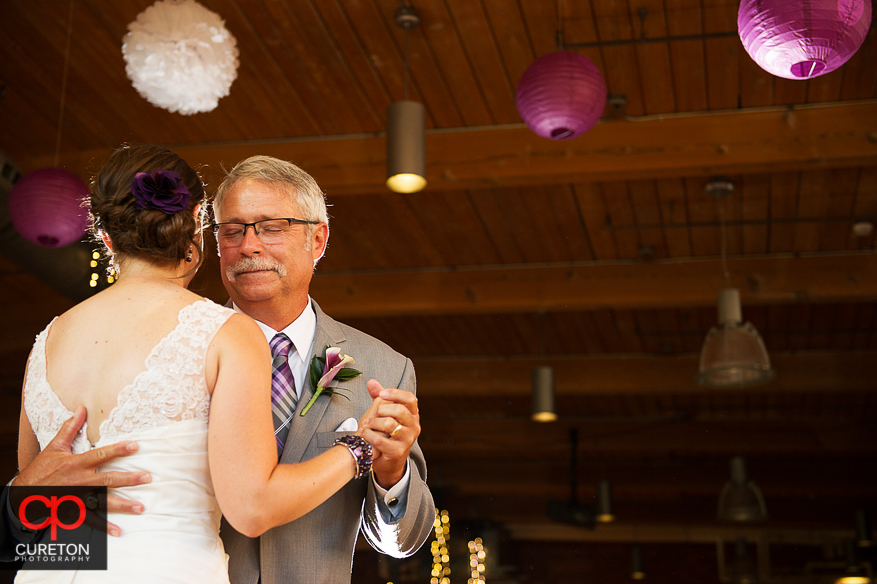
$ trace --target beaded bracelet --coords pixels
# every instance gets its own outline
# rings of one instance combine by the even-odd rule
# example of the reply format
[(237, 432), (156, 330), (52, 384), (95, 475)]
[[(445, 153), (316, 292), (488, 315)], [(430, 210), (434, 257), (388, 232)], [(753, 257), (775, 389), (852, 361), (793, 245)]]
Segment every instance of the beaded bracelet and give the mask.
[(356, 472), (354, 480), (369, 474), (371, 470), (373, 461), (372, 456), (373, 451), (371, 445), (361, 437), (353, 435), (347, 435), (335, 440), (335, 445), (341, 445), (346, 446), (356, 462)]

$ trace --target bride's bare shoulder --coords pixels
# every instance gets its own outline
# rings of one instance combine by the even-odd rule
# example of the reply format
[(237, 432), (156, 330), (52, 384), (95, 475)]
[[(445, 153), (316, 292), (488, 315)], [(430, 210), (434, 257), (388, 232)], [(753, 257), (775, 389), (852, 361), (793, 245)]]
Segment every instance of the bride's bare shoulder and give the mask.
[(56, 339), (70, 335), (77, 337), (87, 337), (96, 340), (117, 334), (125, 334), (130, 335), (133, 330), (148, 335), (152, 331), (159, 333), (175, 326), (180, 310), (204, 298), (183, 288), (175, 289), (142, 287), (138, 288), (130, 287), (126, 289), (110, 287), (77, 304), (59, 316), (52, 328), (52, 334)]
[(232, 347), (242, 345), (250, 345), (255, 344), (257, 347), (263, 344), (267, 347), (267, 341), (261, 330), (252, 318), (240, 313), (236, 313), (229, 318), (216, 335), (216, 342), (225, 345)]

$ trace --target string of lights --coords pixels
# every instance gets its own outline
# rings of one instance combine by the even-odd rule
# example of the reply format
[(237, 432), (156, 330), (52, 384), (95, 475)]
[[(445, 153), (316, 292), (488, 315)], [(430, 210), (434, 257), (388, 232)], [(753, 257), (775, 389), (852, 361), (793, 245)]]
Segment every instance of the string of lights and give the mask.
[(450, 520), (447, 510), (440, 511), (436, 508), (436, 518), (434, 524), (434, 530), (436, 538), (431, 544), (431, 551), (433, 558), (430, 584), (449, 584), (451, 571), (450, 566), (450, 559), (448, 547)]
[(485, 569), (485, 563), (487, 552), (483, 545), (482, 538), (477, 537), (473, 540), (468, 542), (469, 555), (470, 577), (467, 584), (479, 584), (486, 582)]

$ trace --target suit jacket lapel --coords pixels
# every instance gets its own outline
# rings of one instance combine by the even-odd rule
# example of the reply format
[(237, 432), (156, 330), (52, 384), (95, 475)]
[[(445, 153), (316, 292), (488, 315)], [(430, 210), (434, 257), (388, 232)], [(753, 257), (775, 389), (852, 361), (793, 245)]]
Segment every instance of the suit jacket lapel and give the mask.
[(299, 415), (312, 396), (315, 388), (311, 387), (309, 369), (311, 361), (315, 355), (322, 355), (327, 346), (341, 346), (345, 340), (344, 334), (337, 322), (326, 315), (320, 308), (316, 302), (312, 300), (313, 305), (316, 316), (316, 327), (314, 340), (307, 357), (308, 372), (305, 376), (304, 386), (292, 421), (284, 450), (281, 456), (281, 463), (295, 463), (301, 461), (307, 448), (314, 436), (321, 420), (325, 413), (330, 402), (330, 396), (322, 396), (316, 400), (314, 404), (305, 416)]

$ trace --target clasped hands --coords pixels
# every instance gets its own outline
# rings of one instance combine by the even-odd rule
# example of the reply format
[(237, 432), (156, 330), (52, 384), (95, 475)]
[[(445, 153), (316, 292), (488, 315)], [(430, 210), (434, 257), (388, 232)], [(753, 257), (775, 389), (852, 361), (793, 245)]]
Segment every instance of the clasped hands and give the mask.
[(378, 484), (385, 489), (389, 489), (400, 481), (404, 475), (410, 451), (421, 430), (417, 398), (413, 393), (395, 388), (383, 388), (379, 382), (373, 379), (368, 381), (367, 387), (373, 403), (361, 419), (358, 434), (372, 445), (374, 451), (372, 471)]

